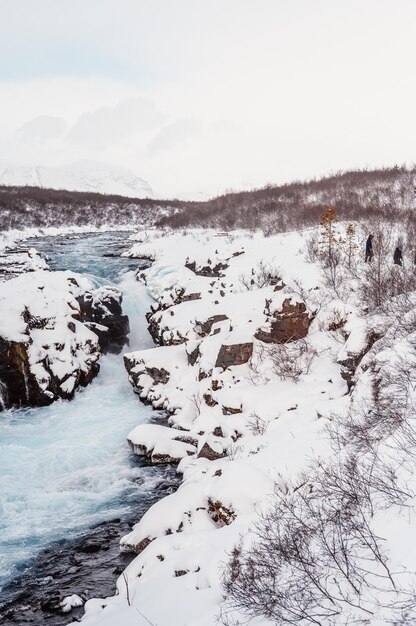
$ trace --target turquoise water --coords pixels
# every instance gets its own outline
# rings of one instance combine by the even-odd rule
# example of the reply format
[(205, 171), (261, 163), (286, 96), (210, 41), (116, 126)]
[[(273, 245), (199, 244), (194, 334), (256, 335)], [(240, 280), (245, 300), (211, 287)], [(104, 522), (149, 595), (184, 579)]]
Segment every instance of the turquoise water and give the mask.
[[(138, 503), (153, 487), (159, 476), (150, 468), (140, 468), (128, 447), (126, 437), (130, 429), (151, 417), (151, 408), (142, 405), (129, 384), (121, 355), (105, 355), (100, 359), (101, 371), (92, 384), (78, 393), (73, 401), (59, 401), (48, 407), (12, 410), (0, 414), (0, 587), (24, 570), (41, 549), (56, 540), (75, 537), (80, 531), (94, 524), (121, 516), (134, 510)], [(105, 254), (119, 253), (127, 236), (117, 232), (74, 237), (45, 238), (24, 244), (49, 255), (51, 269), (68, 269), (93, 275), (97, 283), (114, 282), (123, 290), (123, 311), (129, 315), (131, 329), (130, 346), (126, 350), (151, 347), (153, 342), (147, 332), (144, 314), (150, 304), (146, 289), (137, 283), (132, 270), (138, 263)]]

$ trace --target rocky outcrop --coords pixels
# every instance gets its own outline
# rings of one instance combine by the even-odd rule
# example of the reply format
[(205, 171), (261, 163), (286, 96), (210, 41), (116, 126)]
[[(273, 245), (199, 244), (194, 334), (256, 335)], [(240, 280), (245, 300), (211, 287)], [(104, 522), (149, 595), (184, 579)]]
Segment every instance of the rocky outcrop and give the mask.
[(128, 315), (122, 315), (122, 294), (118, 289), (109, 287), (102, 287), (91, 292), (86, 293), (77, 298), (80, 306), (80, 320), (98, 336), (99, 341), (102, 352), (118, 353), (128, 341), (129, 325)]
[(341, 376), (347, 383), (348, 392), (351, 391), (355, 384), (355, 373), (364, 356), (368, 353), (376, 341), (380, 340), (381, 335), (371, 330), (367, 335), (365, 344), (359, 352), (353, 353), (348, 353), (347, 358), (338, 359), (338, 361), (341, 366)]
[[(71, 399), (78, 387), (88, 385), (99, 372), (99, 348), (98, 343), (93, 336), (81, 345), (74, 345), (73, 356), (78, 352), (88, 350), (90, 354), (75, 368), (73, 359), (68, 360), (68, 369), (60, 375), (56, 366), (56, 361), (45, 351), (45, 356), (33, 364), (33, 343), (29, 334), (27, 342), (15, 342), (6, 340), (0, 337), (0, 411), (15, 406), (45, 406), (50, 404), (58, 398)], [(64, 350), (64, 346), (56, 344), (53, 348), (53, 352), (59, 352)]]
[(196, 275), (206, 277), (220, 277), (224, 276), (223, 272), (228, 268), (228, 264), (224, 262), (219, 262), (214, 265), (208, 260), (207, 265), (203, 266), (198, 266), (195, 261), (188, 261), (185, 263), (185, 267), (195, 273)]
[(253, 353), (253, 342), (248, 343), (226, 345), (222, 345), (219, 351), (215, 365), (215, 367), (220, 367), (226, 370), (228, 367), (241, 365), (248, 362)]
[(304, 338), (308, 333), (309, 329), (310, 319), (306, 309), (306, 305), (302, 302), (295, 302), (289, 297), (284, 300), (281, 306), (277, 311), (270, 313), (267, 306), (271, 303), (266, 303), (266, 314), (269, 319), (266, 326), (258, 330), (255, 334), (255, 338), (266, 343), (273, 343), (284, 344)]
[(219, 459), (225, 456), (225, 452), (222, 446), (219, 446), (218, 443), (211, 445), (206, 441), (198, 453), (198, 458), (205, 458), (212, 461)]
[(144, 457), (147, 461), (153, 465), (170, 464), (177, 464), (183, 458), (196, 453), (198, 441), (195, 437), (181, 431), (157, 424), (142, 424), (131, 431), (128, 436), (128, 442), (134, 453), (139, 456)]
[(98, 362), (101, 351), (118, 351), (126, 341), (129, 328), (127, 316), (121, 314), (121, 293), (116, 289), (103, 287), (93, 290), (88, 279), (69, 272), (55, 272), (35, 271), (30, 274), (23, 274), (5, 283), (0, 296), (0, 410), (16, 406), (45, 406), (57, 399), (71, 399), (78, 387), (88, 385), (100, 370)]
[(143, 361), (138, 362), (135, 358), (133, 353), (124, 354), (124, 364), (129, 376), (129, 379), (133, 386), (136, 393), (141, 394), (144, 385), (139, 381), (144, 374), (146, 378), (150, 377), (152, 385), (162, 384), (166, 384), (169, 382), (170, 374), (165, 368), (161, 367), (160, 368), (153, 366), (146, 366)]

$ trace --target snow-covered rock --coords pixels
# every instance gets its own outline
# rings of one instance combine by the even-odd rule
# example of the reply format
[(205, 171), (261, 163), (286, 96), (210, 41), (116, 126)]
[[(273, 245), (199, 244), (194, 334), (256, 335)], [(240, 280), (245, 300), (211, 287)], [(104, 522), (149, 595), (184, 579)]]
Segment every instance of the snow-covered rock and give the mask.
[[(138, 621), (131, 608), (137, 608), (144, 617), (142, 623), (157, 623), (161, 626), (213, 626), (225, 605), (222, 573), (232, 551), (241, 544), (250, 543), (253, 527), (277, 499), (308, 489), (308, 473), (314, 458), (322, 465), (333, 453), (328, 433), (338, 419), (347, 421), (352, 404), (365, 408), (372, 391), (372, 374), (389, 373), (386, 363), (392, 356), (392, 352), (381, 353), (377, 337), (385, 333), (387, 326), (365, 314), (356, 290), (356, 277), (348, 279), (344, 298), (330, 290), (321, 266), (308, 261), (304, 244), (310, 233), (286, 233), (269, 237), (239, 233), (217, 237), (215, 232), (160, 233), (150, 230), (139, 235), (128, 256), (152, 259), (152, 267), (139, 273), (155, 300), (147, 319), (159, 347), (124, 355), (130, 381), (142, 400), (167, 411), (169, 428), (151, 424), (133, 430), (128, 437), (135, 452), (150, 459), (159, 446), (171, 460), (179, 459), (178, 471), (183, 477), (181, 488), (152, 507), (121, 541), (121, 548), (138, 554), (117, 582), (117, 597), (87, 603), (85, 625), (91, 626), (121, 622), (129, 626)], [(345, 378), (346, 362), (353, 359), (360, 382), (350, 395), (351, 383)], [(253, 620), (253, 625), (270, 626), (274, 622), (261, 618)], [(233, 623), (244, 622), (245, 615), (231, 615)], [(130, 608), (126, 600), (127, 587), (134, 600)]]
[(0, 281), (6, 280), (24, 272), (29, 272), (39, 270), (49, 270), (47, 261), (45, 260), (35, 248), (31, 248), (27, 251), (12, 251), (2, 252), (0, 244)]
[[(121, 313), (121, 293), (117, 290), (106, 288), (94, 289), (89, 279), (71, 272), (50, 272), (40, 270), (23, 274), (4, 283), (0, 293), (0, 410), (15, 405), (21, 406), (46, 405), (59, 398), (71, 399), (78, 387), (87, 385), (99, 371), (98, 361), (101, 350), (114, 345), (121, 342), (120, 328), (123, 324), (125, 341), (129, 322)], [(114, 332), (114, 343), (110, 337)]]
[(84, 601), (79, 595), (75, 594), (70, 595), (72, 596), (68, 596), (63, 599), (60, 604), (62, 608), (62, 613), (66, 613), (70, 612), (73, 608), (82, 606), (84, 603)]

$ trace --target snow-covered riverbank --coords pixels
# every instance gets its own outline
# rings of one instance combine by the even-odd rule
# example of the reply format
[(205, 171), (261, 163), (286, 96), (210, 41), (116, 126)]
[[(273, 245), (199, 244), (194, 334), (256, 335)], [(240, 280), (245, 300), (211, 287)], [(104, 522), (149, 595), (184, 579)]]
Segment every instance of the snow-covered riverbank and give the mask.
[[(331, 413), (345, 411), (349, 401), (347, 384), (341, 373), (340, 356), (345, 357), (344, 337), (330, 327), (337, 315), (345, 316), (345, 334), (366, 341), (355, 305), (328, 301), (319, 268), (305, 259), (305, 240), (310, 234), (288, 233), (269, 238), (238, 233), (227, 237), (213, 232), (191, 231), (187, 234), (140, 233), (127, 256), (153, 260), (153, 266), (140, 274), (155, 301), (149, 321), (154, 337), (161, 347), (128, 353), (126, 362), (134, 388), (144, 401), (169, 411), (171, 428), (149, 425), (137, 426), (128, 437), (134, 450), (157, 462), (177, 461), (184, 480), (177, 492), (154, 505), (121, 544), (140, 553), (119, 580), (117, 597), (87, 602), (84, 620), (86, 624), (157, 624), (161, 626), (213, 626), (224, 602), (220, 571), (232, 550), (249, 531), (261, 510), (271, 504), (276, 487), (283, 494), (298, 487), (301, 473), (312, 456), (328, 456), (330, 447), (324, 431)], [(285, 360), (297, 361), (293, 371), (279, 371)], [(268, 335), (273, 343), (256, 340)], [(273, 342), (282, 333), (280, 343)]]
[[(90, 527), (117, 519), (129, 520), (163, 492), (164, 470), (141, 467), (130, 452), (126, 439), (129, 430), (156, 415), (135, 397), (128, 382), (121, 353), (100, 355), (100, 373), (88, 387), (76, 393), (72, 402), (59, 400), (46, 407), (7, 410), (2, 412), (0, 421), (1, 523), (1, 587), (14, 580), (12, 589), (3, 589), (1, 605), (20, 594), (23, 600), (14, 602), (15, 617), (4, 623), (14, 623), (25, 615), (24, 606), (31, 605), (26, 614), (40, 624), (45, 616), (40, 607), (46, 598), (70, 587), (71, 592), (108, 588), (115, 576), (110, 568), (105, 578), (99, 570), (105, 561), (99, 554), (92, 556), (97, 564), (97, 572), (90, 571), (85, 585), (81, 565), (67, 575), (61, 565), (53, 574), (54, 580), (49, 585), (41, 568), (37, 568), (36, 556), (52, 546), (51, 558), (62, 549), (61, 562), (65, 562), (66, 554), (70, 555), (72, 542), (82, 547), (78, 538)], [(129, 341), (132, 348), (144, 348), (153, 346), (144, 315), (151, 302), (145, 287), (137, 282), (131, 269), (139, 264), (119, 257), (118, 249), (125, 248), (126, 235), (104, 234), (38, 239), (36, 244), (50, 260), (51, 273), (31, 272), (3, 284), (2, 296), (17, 283), (27, 282), (29, 290), (14, 292), (1, 324), (11, 317), (19, 302), (26, 296), (29, 308), (36, 304), (29, 292), (39, 277), (45, 278), (48, 286), (63, 280), (64, 291), (54, 290), (46, 312), (39, 309), (38, 313), (51, 315), (56, 323), (71, 322), (71, 310), (67, 305), (77, 287), (65, 281), (75, 273), (62, 271), (68, 267), (82, 273), (77, 275), (80, 285), (95, 289), (109, 280), (123, 295), (123, 313), (128, 314), (130, 325)], [(98, 535), (105, 538), (108, 531), (105, 525)], [(23, 244), (21, 248), (33, 246), (33, 241)], [(13, 319), (22, 322), (17, 312)], [(24, 582), (31, 573), (31, 583)], [(115, 522), (110, 531), (115, 534)], [(68, 562), (68, 570), (74, 565)]]
[[(386, 334), (393, 320), (388, 312), (369, 315), (361, 300), (364, 282), (371, 280), (371, 268), (365, 268), (359, 255), (353, 269), (347, 264), (342, 271), (342, 281), (334, 282), (307, 243), (313, 232), (283, 234), (269, 237), (239, 233), (228, 235), (193, 230), (185, 234), (141, 233), (127, 256), (153, 260), (153, 266), (139, 275), (155, 301), (148, 316), (151, 332), (160, 347), (128, 353), (125, 359), (132, 385), (144, 401), (170, 412), (169, 427), (146, 425), (135, 427), (128, 437), (134, 451), (155, 463), (176, 461), (183, 480), (177, 492), (156, 503), (121, 541), (122, 548), (139, 554), (119, 579), (115, 597), (88, 601), (83, 622), (87, 626), (139, 625), (178, 626), (212, 626), (217, 623), (247, 623), (264, 626), (287, 622), (249, 613), (253, 607), (236, 603), (233, 586), (241, 585), (239, 560), (255, 539), (252, 532), (260, 518), (280, 502), (306, 502), (314, 487), (326, 494), (319, 503), (325, 516), (336, 496), (336, 485), (317, 482), (319, 472), (354, 482), (350, 459), (356, 458), (356, 493), (360, 493), (361, 517), (353, 517), (356, 531), (372, 543), (380, 535), (391, 560), (389, 566), (379, 552), (365, 553), (367, 543), (354, 546), (355, 565), (360, 573), (373, 554), (372, 573), (358, 597), (364, 607), (354, 605), (345, 582), (324, 583), (337, 599), (337, 611), (330, 609), (332, 600), (323, 596), (322, 610), (332, 617), (326, 623), (345, 625), (352, 618), (379, 626), (410, 602), (412, 575), (404, 573), (416, 565), (403, 549), (412, 536), (412, 516), (402, 515), (400, 502), (387, 502), (380, 489), (391, 469), (389, 447), (398, 436), (383, 414), (369, 429), (368, 442), (359, 439), (368, 427), (360, 412), (367, 404), (370, 416), (376, 411), (378, 376), (389, 386), (392, 368), (383, 370), (410, 328), (406, 325)], [(326, 563), (317, 546), (318, 574), (326, 575), (332, 562), (336, 576), (342, 572), (336, 559)], [(364, 481), (371, 463), (377, 468), (377, 481), (369, 482), (373, 512), (368, 507)], [(392, 586), (383, 573), (388, 566), (400, 577), (399, 587)], [(279, 573), (281, 584), (290, 587), (291, 573)], [(404, 466), (403, 451), (396, 453), (397, 468)], [(385, 424), (385, 441), (370, 428), (382, 428)], [(410, 475), (401, 469), (401, 478), (410, 487)], [(235, 564), (222, 581), (232, 554)], [(399, 269), (391, 269), (398, 283), (403, 279)], [(399, 515), (400, 534), (391, 521)], [(345, 541), (352, 541), (349, 529), (345, 526)], [(406, 347), (403, 359), (413, 359)], [(338, 447), (344, 439), (345, 452)], [(387, 347), (380, 338), (387, 335)]]
[[(346, 262), (338, 267), (341, 277), (330, 274), (310, 244), (314, 231), (273, 235), (192, 231), (183, 234), (152, 231), (135, 234), (133, 246), (124, 255), (133, 261), (151, 261), (151, 267), (129, 275), (131, 301), (135, 287), (148, 295), (140, 312), (142, 329), (146, 319), (157, 348), (149, 340), (145, 346), (131, 345), (124, 358), (130, 382), (144, 403), (169, 413), (169, 425), (141, 423), (131, 414), (131, 431), (124, 430), (133, 452), (153, 464), (177, 463), (183, 481), (176, 492), (156, 502), (121, 540), (121, 549), (138, 554), (117, 581), (117, 596), (87, 601), (83, 621), (86, 626), (107, 625), (212, 626), (218, 622), (243, 624), (251, 612), (235, 601), (233, 585), (239, 586), (243, 559), (255, 539), (253, 530), (260, 519), (276, 506), (276, 502), (307, 502), (310, 494), (322, 492), (319, 511), (332, 504), (338, 478), (353, 484), (356, 497), (370, 466), (377, 469), (377, 484), (367, 483), (372, 494), (365, 540), (381, 537), (398, 585), (392, 588), (393, 597), (379, 585), (387, 565), (381, 553), (372, 564), (371, 587), (363, 580), (359, 597), (365, 607), (356, 606), (337, 578), (326, 578), (325, 589), (339, 589), (338, 608), (327, 623), (345, 626), (351, 618), (378, 626), (410, 607), (411, 572), (416, 566), (405, 547), (411, 542), (413, 527), (412, 493), (416, 492), (409, 462), (410, 430), (400, 430), (414, 407), (412, 368), (415, 300), (411, 285), (414, 278), (411, 269), (389, 268), (393, 308), (372, 309), (370, 300), (361, 300), (372, 279), (372, 269), (358, 257), (353, 266)], [(249, 623), (264, 626), (287, 622), (258, 615)], [(396, 500), (388, 503), (380, 490), (387, 484), (384, 474), (389, 473), (390, 486)], [(346, 492), (347, 509), (354, 520), (354, 532), (363, 532)], [(280, 574), (279, 586), (291, 583), (290, 562), (287, 576)], [(113, 407), (114, 395), (109, 384), (104, 393)], [(323, 573), (321, 554), (317, 551), (315, 560)], [(402, 381), (396, 386), (394, 374), (401, 371)], [(366, 491), (359, 506), (368, 507)], [(335, 484), (317, 481), (328, 475)], [(233, 554), (234, 571), (226, 566)], [(400, 400), (400, 407), (387, 405)], [(368, 622), (369, 606), (374, 616)], [(374, 599), (372, 588), (380, 591)], [(100, 418), (92, 428), (100, 428)]]

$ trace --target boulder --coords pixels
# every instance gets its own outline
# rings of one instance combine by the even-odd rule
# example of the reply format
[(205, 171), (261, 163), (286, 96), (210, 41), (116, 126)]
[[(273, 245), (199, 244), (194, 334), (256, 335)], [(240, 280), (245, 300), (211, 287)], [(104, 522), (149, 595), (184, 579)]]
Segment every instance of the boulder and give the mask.
[(222, 345), (219, 351), (215, 365), (215, 367), (220, 367), (226, 370), (228, 367), (241, 365), (248, 362), (252, 356), (253, 352), (253, 342), (247, 343)]
[(210, 334), (212, 329), (213, 325), (219, 322), (224, 321), (229, 319), (227, 315), (222, 314), (218, 314), (208, 318), (205, 322), (197, 322), (195, 328), (195, 329), (199, 336), (204, 337)]
[(206, 441), (198, 453), (198, 458), (205, 458), (211, 461), (213, 461), (224, 457), (224, 451), (222, 446), (215, 445), (216, 450)]
[(365, 342), (361, 349), (357, 352), (350, 352), (343, 349), (343, 358), (338, 358), (338, 362), (341, 366), (341, 370), (340, 372), (341, 376), (347, 383), (348, 392), (351, 391), (355, 384), (355, 373), (364, 356), (368, 353), (376, 341), (380, 339), (382, 336), (374, 331), (370, 331), (366, 336)]
[(129, 433), (128, 437), (128, 441), (134, 453), (145, 458), (149, 462), (153, 465), (166, 464), (177, 464), (182, 458), (196, 453), (197, 445), (198, 441), (193, 436), (182, 433), (175, 429), (155, 424), (143, 424), (138, 426)]
[(152, 385), (163, 384), (167, 384), (170, 378), (170, 374), (164, 367), (146, 366), (144, 361), (135, 359), (134, 353), (129, 353), (124, 355), (124, 364), (129, 376), (129, 379), (133, 386), (135, 391), (140, 394), (143, 389), (143, 385), (139, 383), (142, 376), (150, 377)]
[(302, 302), (295, 302), (289, 297), (284, 300), (280, 309), (269, 315), (266, 305), (266, 314), (268, 318), (268, 325), (258, 330), (255, 334), (255, 338), (266, 343), (275, 343), (282, 344), (301, 339), (307, 336), (309, 329), (310, 319), (306, 309), (306, 305)]
[(86, 324), (91, 330), (97, 334), (102, 352), (118, 353), (128, 341), (129, 325), (128, 315), (122, 315), (122, 294), (118, 289), (110, 287), (102, 287), (100, 288), (83, 294), (77, 298), (80, 308), (80, 320)]

